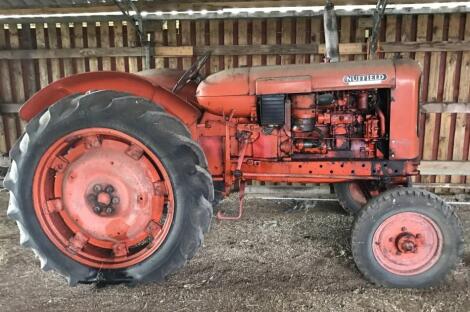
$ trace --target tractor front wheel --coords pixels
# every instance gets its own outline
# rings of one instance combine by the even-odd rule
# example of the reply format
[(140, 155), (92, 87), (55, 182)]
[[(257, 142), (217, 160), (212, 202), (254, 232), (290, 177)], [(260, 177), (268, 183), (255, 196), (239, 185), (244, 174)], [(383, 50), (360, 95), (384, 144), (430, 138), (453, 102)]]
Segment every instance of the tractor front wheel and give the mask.
[(420, 288), (433, 286), (444, 280), (448, 273), (452, 271), (460, 261), (463, 253), (463, 234), (461, 224), (453, 209), (435, 194), (422, 190), (402, 187), (387, 191), (370, 200), (358, 214), (354, 223), (352, 233), (352, 250), (354, 259), (358, 268), (366, 278), (378, 285), (389, 287), (404, 288)]
[(191, 259), (202, 242), (203, 234), (208, 231), (212, 214), (213, 186), (202, 151), (189, 137), (189, 133), (183, 124), (156, 105), (144, 99), (112, 91), (100, 91), (63, 98), (28, 124), (25, 133), (11, 151), (12, 165), (4, 183), (10, 193), (9, 216), (17, 221), (21, 236), (21, 244), (32, 249), (39, 256), (43, 270), (54, 269), (67, 278), (69, 284), (97, 282), (106, 283), (150, 281), (159, 281)]

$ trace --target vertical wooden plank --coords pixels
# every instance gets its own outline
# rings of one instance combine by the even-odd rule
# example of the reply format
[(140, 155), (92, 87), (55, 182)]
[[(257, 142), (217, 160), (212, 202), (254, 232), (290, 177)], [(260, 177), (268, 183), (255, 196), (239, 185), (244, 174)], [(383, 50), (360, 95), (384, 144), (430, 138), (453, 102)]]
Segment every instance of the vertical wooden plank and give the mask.
[[(177, 29), (177, 21), (175, 20), (169, 20), (167, 23), (168, 28), (167, 30), (167, 34), (168, 46), (177, 46), (177, 38), (179, 29)], [(174, 69), (178, 68), (177, 67), (177, 58), (174, 57), (168, 58), (168, 62), (169, 68)]]
[[(87, 44), (88, 48), (94, 48), (98, 47), (97, 42), (96, 33), (97, 29), (97, 25), (96, 22), (88, 22), (86, 27), (87, 33)], [(93, 72), (98, 70), (98, 58), (94, 57), (92, 57), (88, 59), (89, 65), (89, 70)]]
[[(75, 24), (74, 22), (73, 32), (74, 36), (73, 37), (74, 43), (74, 47), (77, 48), (83, 48), (84, 46), (83, 30), (84, 31), (83, 23), (80, 23), (76, 22)], [(81, 73), (85, 72), (85, 59), (83, 58), (78, 58), (74, 60), (75, 62), (76, 73)]]
[[(276, 44), (277, 42), (277, 33), (276, 35), (277, 29), (277, 19), (271, 18), (267, 20), (267, 44)], [(274, 55), (269, 55), (267, 58), (267, 65), (275, 65), (276, 63), (276, 56)]]
[[(318, 44), (319, 45), (323, 43), (323, 35), (322, 33), (323, 29), (323, 25), (322, 18), (318, 16), (311, 18), (311, 28), (312, 42), (314, 42)], [(311, 59), (311, 63), (317, 63), (322, 62), (324, 56), (319, 54), (312, 54)]]
[[(456, 120), (455, 137), (455, 142), (459, 142), (461, 144), (455, 144), (453, 148), (453, 160), (470, 160), (469, 157), (470, 152), (469, 148), (470, 132), (470, 114), (457, 114)], [(465, 52), (461, 53), (461, 67), (456, 70), (460, 70), (459, 81), (455, 81), (458, 86), (457, 102), (466, 103), (470, 102), (470, 51)], [(464, 23), (461, 35), (461, 39), (468, 41), (470, 38), (470, 13), (468, 13), (464, 16), (462, 16)], [(460, 177), (455, 176), (451, 178), (451, 183), (464, 183), (465, 181), (470, 184), (470, 178)]]
[[(247, 37), (248, 27), (248, 23), (246, 19), (242, 19), (238, 20), (238, 44), (241, 45), (246, 45), (248, 44)], [(248, 61), (247, 56), (240, 56), (238, 57), (239, 67), (245, 67), (248, 65)]]
[[(252, 41), (253, 45), (261, 45), (263, 36), (262, 35), (262, 24), (263, 20), (261, 19), (254, 19), (252, 23), (253, 27), (252, 34)], [(254, 55), (252, 58), (252, 65), (254, 66), (258, 66), (262, 64), (262, 59), (261, 55)]]
[[(365, 43), (366, 41), (365, 33), (365, 29), (361, 27), (357, 27), (357, 25), (356, 24), (355, 35), (355, 41), (353, 42), (360, 43)], [(356, 60), (363, 60), (367, 57), (365, 55), (361, 54), (359, 55), (355, 55), (354, 58)], [(359, 20), (359, 18), (356, 19)], [(383, 25), (382, 26), (383, 28)]]
[[(0, 59), (0, 71), (1, 75), (0, 84), (0, 101), (3, 103), (13, 103), (13, 98), (10, 79), (9, 62), (8, 60)], [(0, 49), (7, 49), (6, 36), (6, 31), (5, 29), (6, 25), (0, 24)]]
[[(128, 46), (131, 47), (139, 47), (140, 45), (137, 32), (135, 26), (129, 24), (127, 26)], [(134, 73), (139, 71), (138, 61), (138, 57), (134, 56), (130, 56), (128, 59), (129, 67), (129, 72)]]
[[(339, 21), (340, 25), (339, 37), (340, 43), (349, 43), (351, 38), (351, 27), (352, 23), (351, 18), (350, 16), (342, 16)], [(346, 55), (340, 55), (341, 62), (342, 61), (346, 61), (350, 60), (350, 56)]]
[[(414, 53), (414, 59), (418, 62), (422, 69), (422, 73), (420, 89), (420, 101), (424, 103), (427, 99), (427, 94), (429, 75), (430, 57), (430, 53), (418, 52), (420, 53)], [(418, 15), (416, 19), (416, 41), (420, 42), (423, 41), (427, 41), (427, 37), (431, 38), (432, 32), (432, 27), (428, 27), (431, 21), (428, 19), (428, 15)], [(419, 120), (420, 138), (420, 154), (424, 156), (425, 143), (425, 139), (429, 138), (429, 134), (425, 132), (427, 131), (426, 124), (431, 115), (422, 113)], [(417, 182), (421, 182), (422, 178), (420, 175), (416, 179)]]
[[(48, 77), (47, 59), (40, 59), (38, 60), (39, 80), (39, 86), (41, 89), (47, 86), (49, 82)], [(37, 48), (40, 49), (45, 49), (46, 47), (45, 30), (45, 24), (43, 23), (37, 23), (36, 26), (36, 36)]]
[[(158, 46), (162, 46), (164, 45), (163, 32), (163, 21), (156, 21), (154, 24), (154, 37), (155, 45)], [(155, 57), (155, 68), (159, 69), (164, 68), (164, 58), (160, 57), (156, 56), (158, 57)]]
[[(423, 160), (433, 160), (435, 157), (435, 146), (437, 146), (436, 127), (439, 127), (440, 119), (440, 114), (432, 113), (427, 116), (425, 126), (425, 134), (423, 156)], [(439, 52), (432, 52), (430, 55), (429, 77), (427, 89), (426, 102), (436, 102), (438, 99), (438, 91), (440, 64), (440, 60), (441, 56)], [(444, 24), (444, 14), (433, 15), (432, 36), (432, 41), (442, 41)], [(436, 180), (432, 177), (424, 177), (423, 182), (432, 182)]]
[[(13, 103), (23, 103), (25, 99), (23, 76), (23, 71), (21, 61), (15, 60), (10, 62), (9, 67), (11, 80), (11, 84), (13, 99)], [(20, 134), (20, 126), (16, 116), (12, 114), (5, 115), (6, 128), (8, 129), (7, 134), (9, 139), (10, 144), (12, 144), (16, 141)], [(18, 24), (9, 24), (10, 44), (10, 49), (20, 49), (19, 31)]]
[[(58, 34), (59, 30), (56, 24), (54, 23), (51, 23), (47, 24), (48, 35), (49, 47), (51, 49), (58, 49)], [(50, 82), (56, 81), (56, 80), (60, 79), (61, 75), (60, 64), (60, 60), (58, 59), (50, 59), (51, 71), (51, 78)]]
[[(39, 83), (36, 79), (36, 71), (35, 60), (31, 59), (23, 59), (19, 63), (23, 70), (23, 78), (22, 76), (24, 91), (24, 98), (20, 103), (24, 102), (34, 94), (38, 89)], [(33, 32), (34, 27), (32, 30), (30, 23), (23, 23), (22, 26), (22, 34), (20, 38), (20, 43), (19, 47), (22, 49), (34, 49), (36, 45), (33, 41)], [(19, 133), (23, 133), (26, 126), (26, 122), (17, 117), (17, 125)]]
[[(441, 52), (431, 52), (430, 68), (429, 83), (427, 99), (428, 102), (436, 102), (438, 98), (438, 85), (440, 77), (439, 73), (439, 69), (441, 56)], [(444, 21), (444, 14), (436, 14), (433, 18), (433, 28), (432, 41), (438, 41), (442, 40), (443, 35)]]
[[(25, 98), (23, 78), (23, 70), (21, 65), (21, 61), (17, 60), (12, 60), (14, 61), (10, 61), (10, 69), (13, 74), (11, 78), (13, 79), (12, 84), (13, 94), (13, 98), (14, 102), (19, 103), (24, 102)], [(9, 28), (10, 30), (10, 49), (20, 49), (19, 34), (19, 30), (17, 24), (10, 24)]]
[[(114, 32), (114, 46), (118, 48), (124, 47), (123, 30), (123, 25), (122, 21), (116, 21), (113, 26)], [(115, 58), (116, 62), (116, 71), (123, 72), (125, 72), (125, 58), (123, 57), (117, 57)]]
[[(303, 17), (299, 18), (297, 18), (296, 23), (296, 28), (295, 32), (296, 34), (295, 43), (298, 44), (305, 44), (306, 42), (306, 37), (305, 35), (307, 31), (307, 19)], [(306, 59), (304, 55), (296, 55), (295, 58), (295, 63), (298, 64), (304, 64)]]
[[(61, 23), (60, 25), (61, 37), (62, 48), (64, 49), (68, 48), (72, 48), (71, 47), (70, 28), (68, 23)], [(72, 60), (70, 59), (63, 59), (62, 62), (63, 62), (64, 74), (65, 77), (69, 76), (73, 74), (73, 69)]]
[[(402, 15), (401, 39), (402, 42), (416, 41), (416, 32), (413, 31), (413, 19), (417, 17), (411, 15), (407, 14), (409, 15)], [(412, 54), (413, 53), (402, 53), (402, 57), (405, 58), (411, 58)]]
[[(196, 46), (205, 46), (206, 44), (205, 37), (206, 25), (205, 27), (206, 21), (204, 20), (198, 20), (197, 22), (196, 20), (195, 30), (196, 28), (195, 38), (195, 42)], [(209, 71), (207, 70), (208, 66), (206, 62), (206, 67), (202, 71), (207, 73)]]
[[(0, 81), (0, 99), (1, 103), (12, 103), (12, 97), (10, 85), (10, 78), (9, 74), (8, 61), (0, 59), (0, 74), (2, 78)], [(8, 152), (9, 146), (7, 145), (6, 134), (3, 116), (0, 116), (0, 153), (4, 154)], [(0, 24), (0, 49), (6, 49), (6, 42), (5, 25)]]
[[(396, 40), (396, 32), (397, 16), (395, 15), (386, 15), (385, 28), (385, 41), (388, 42), (395, 42)], [(394, 53), (385, 53), (385, 58), (391, 59), (395, 56)]]
[[(110, 26), (108, 22), (101, 22), (100, 27), (100, 44), (102, 48), (109, 48), (110, 46), (110, 37), (109, 30)], [(102, 60), (102, 70), (107, 71), (111, 70), (111, 58), (109, 57), (103, 57)]]
[[(213, 19), (209, 21), (209, 24), (210, 40), (209, 44), (215, 46), (219, 45), (219, 21), (215, 19)], [(220, 70), (219, 65), (219, 56), (211, 56), (209, 63), (210, 63), (210, 72), (213, 73), (217, 72)]]
[[(192, 45), (191, 38), (191, 24), (192, 22), (188, 20), (183, 20), (182, 19), (181, 24), (182, 46), (188, 46)], [(191, 65), (192, 61), (191, 57), (186, 57), (184, 58), (183, 59), (183, 69), (188, 69)]]
[[(286, 45), (292, 44), (292, 32), (293, 26), (292, 28), (293, 19), (291, 18), (282, 18), (282, 33), (281, 44)], [(281, 55), (281, 64), (291, 64), (292, 62), (292, 56), (290, 55)]]
[[(455, 144), (459, 145), (460, 142), (454, 142), (455, 122), (455, 114), (447, 113), (441, 113), (441, 126), (439, 136), (438, 159), (441, 160), (452, 160), (453, 149), (449, 146)], [(444, 102), (452, 102), (456, 100), (454, 96), (454, 90), (457, 84), (455, 73), (456, 73), (457, 60), (460, 54), (456, 52), (448, 52), (446, 56), (446, 65), (444, 82), (443, 99)], [(454, 14), (450, 15), (448, 40), (453, 41), (459, 40), (460, 20), (460, 14)], [(450, 182), (450, 177), (446, 176), (439, 176), (435, 178), (437, 182)]]
[[(229, 46), (233, 45), (233, 29), (234, 31), (233, 24), (233, 20), (227, 19), (225, 20), (224, 21), (224, 45)], [(235, 67), (233, 65), (233, 57), (231, 56), (225, 56), (224, 59), (225, 69), (231, 68)]]

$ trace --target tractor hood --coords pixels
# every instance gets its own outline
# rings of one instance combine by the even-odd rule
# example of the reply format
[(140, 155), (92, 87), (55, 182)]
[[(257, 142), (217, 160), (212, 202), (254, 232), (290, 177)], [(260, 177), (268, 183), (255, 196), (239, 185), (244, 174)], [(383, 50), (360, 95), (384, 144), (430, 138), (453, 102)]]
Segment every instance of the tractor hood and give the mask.
[(313, 64), (270, 66), (231, 69), (222, 71), (209, 76), (198, 87), (196, 94), (198, 98), (223, 96), (273, 94), (278, 93), (298, 93), (339, 89), (342, 90), (368, 87), (372, 88), (391, 87), (395, 85), (395, 68), (393, 60), (379, 60), (373, 61), (348, 62)]
[(403, 83), (410, 83), (417, 84), (420, 74), (419, 66), (413, 60), (375, 60), (371, 61), (364, 61), (295, 65), (267, 66), (231, 69), (222, 71), (209, 76), (199, 84), (196, 93), (197, 100), (201, 108), (218, 115), (233, 114), (240, 117), (253, 115), (256, 111), (256, 101), (258, 95), (304, 93), (339, 90), (369, 89), (380, 88), (395, 88), (398, 79)]

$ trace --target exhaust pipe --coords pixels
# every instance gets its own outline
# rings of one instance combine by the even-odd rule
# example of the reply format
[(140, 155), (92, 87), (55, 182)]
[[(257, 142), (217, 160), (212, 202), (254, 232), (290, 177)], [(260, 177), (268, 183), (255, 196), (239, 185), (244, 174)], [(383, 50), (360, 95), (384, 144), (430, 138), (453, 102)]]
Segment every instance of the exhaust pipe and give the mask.
[(325, 9), (323, 13), (324, 23), (325, 47), (325, 52), (326, 62), (339, 62), (339, 46), (338, 33), (337, 20), (336, 15), (334, 9), (334, 4), (329, 0), (326, 1)]

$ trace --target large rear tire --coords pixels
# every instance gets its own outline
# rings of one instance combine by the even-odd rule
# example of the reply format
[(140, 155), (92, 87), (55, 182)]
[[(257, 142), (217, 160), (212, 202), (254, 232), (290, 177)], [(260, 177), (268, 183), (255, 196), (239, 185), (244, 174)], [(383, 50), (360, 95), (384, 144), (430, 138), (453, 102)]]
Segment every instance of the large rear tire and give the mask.
[(343, 183), (336, 183), (333, 185), (336, 196), (340, 205), (348, 214), (352, 215), (356, 215), (362, 208), (366, 204), (368, 199), (360, 185), (361, 182), (345, 182)]
[(210, 226), (214, 189), (203, 152), (190, 137), (189, 132), (183, 124), (160, 107), (142, 98), (112, 91), (98, 91), (64, 98), (36, 117), (27, 125), (25, 133), (11, 150), (12, 164), (4, 183), (10, 194), (8, 216), (17, 221), (23, 246), (31, 248), (39, 258), (44, 270), (54, 270), (65, 276), (70, 285), (95, 282), (106, 283), (159, 281), (178, 269), (194, 256)]
[(372, 199), (358, 214), (354, 223), (352, 231), (352, 250), (354, 259), (358, 268), (368, 280), (380, 286), (400, 288), (422, 288), (434, 286), (443, 281), (448, 274), (454, 269), (461, 260), (463, 252), (463, 233), (461, 224), (452, 207), (437, 196), (424, 190), (403, 187), (387, 191)]

